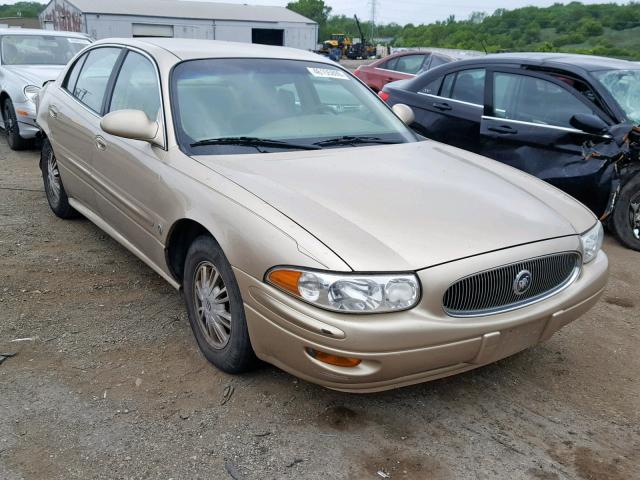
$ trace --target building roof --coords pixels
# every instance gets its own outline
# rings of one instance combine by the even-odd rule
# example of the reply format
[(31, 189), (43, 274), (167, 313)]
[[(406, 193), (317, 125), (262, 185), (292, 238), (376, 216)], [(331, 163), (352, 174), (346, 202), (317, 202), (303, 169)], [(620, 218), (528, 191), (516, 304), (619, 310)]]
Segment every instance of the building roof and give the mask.
[(97, 41), (93, 45), (108, 44), (117, 44), (128, 45), (149, 51), (149, 46), (158, 47), (163, 54), (171, 54), (181, 60), (220, 58), (247, 58), (286, 59), (324, 63), (336, 65), (327, 57), (310, 52), (301, 49), (257, 44), (212, 40), (177, 38), (159, 38), (147, 37), (145, 38), (108, 38)]
[(88, 39), (90, 38), (84, 33), (65, 31), (58, 31), (39, 29), (15, 28), (0, 28), (0, 35), (34, 35), (57, 36), (70, 37)]
[(278, 22), (290, 22), (315, 24), (315, 22), (303, 16), (284, 7), (196, 1), (166, 0), (66, 0), (72, 5), (84, 13), (146, 16), (176, 18), (251, 21)]

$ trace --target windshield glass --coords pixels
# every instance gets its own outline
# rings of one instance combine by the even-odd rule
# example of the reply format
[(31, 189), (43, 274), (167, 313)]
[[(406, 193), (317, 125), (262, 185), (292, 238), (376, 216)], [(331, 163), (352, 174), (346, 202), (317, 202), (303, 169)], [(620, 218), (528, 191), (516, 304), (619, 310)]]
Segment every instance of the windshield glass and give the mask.
[[(320, 63), (277, 59), (208, 59), (183, 62), (174, 69), (171, 84), (177, 136), (183, 150), (194, 155), (252, 153), (258, 151), (280, 151), (298, 146), (310, 146), (322, 141), (333, 140), (316, 148), (352, 147), (378, 143), (402, 143), (416, 141), (416, 136), (370, 91), (350, 75), (335, 66)], [(264, 140), (287, 142), (287, 146), (273, 142), (265, 144)], [(242, 143), (228, 140), (243, 137)], [(259, 150), (253, 147), (262, 139)]]
[(69, 60), (78, 52), (90, 43), (87, 39), (47, 35), (6, 35), (2, 37), (1, 50), (2, 64), (7, 65), (66, 65)]
[(640, 124), (640, 69), (635, 70), (613, 70), (594, 72), (596, 79), (608, 90), (624, 111), (630, 121), (636, 124)]

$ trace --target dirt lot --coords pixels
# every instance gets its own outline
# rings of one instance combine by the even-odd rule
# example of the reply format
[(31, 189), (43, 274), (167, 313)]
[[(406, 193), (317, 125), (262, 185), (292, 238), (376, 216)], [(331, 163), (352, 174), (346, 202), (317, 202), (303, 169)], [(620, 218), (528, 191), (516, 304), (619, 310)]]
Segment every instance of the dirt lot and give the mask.
[(17, 353), (0, 365), (0, 478), (4, 480), (118, 478), (235, 479), (381, 479), (380, 470), (395, 479), (580, 479), (617, 480), (640, 479), (640, 337), (638, 327), (640, 319), (640, 254), (622, 249), (612, 238), (605, 244), (612, 263), (612, 276), (605, 298), (593, 311), (555, 336), (549, 342), (491, 366), (448, 379), (384, 393), (359, 396), (334, 392), (298, 380), (267, 364), (252, 374), (234, 377), (218, 372), (199, 354), (179, 295), (154, 273), (86, 220), (65, 222), (51, 215), (43, 195), (35, 151), (13, 153), (0, 141), (0, 353)]

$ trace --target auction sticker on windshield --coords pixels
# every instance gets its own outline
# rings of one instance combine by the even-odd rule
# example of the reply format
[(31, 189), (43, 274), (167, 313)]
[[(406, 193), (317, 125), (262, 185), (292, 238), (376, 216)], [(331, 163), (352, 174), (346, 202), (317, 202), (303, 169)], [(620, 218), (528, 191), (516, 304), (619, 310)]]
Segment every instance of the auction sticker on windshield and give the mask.
[(311, 67), (307, 67), (307, 69), (314, 77), (327, 78), (331, 78), (347, 80), (349, 79), (347, 75), (342, 71), (337, 69), (323, 68)]

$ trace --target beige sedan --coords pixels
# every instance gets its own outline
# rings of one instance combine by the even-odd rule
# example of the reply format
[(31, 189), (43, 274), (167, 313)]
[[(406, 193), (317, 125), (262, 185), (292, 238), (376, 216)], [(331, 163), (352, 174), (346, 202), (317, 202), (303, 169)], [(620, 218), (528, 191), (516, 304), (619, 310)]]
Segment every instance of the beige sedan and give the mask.
[(338, 390), (361, 392), (383, 390), (455, 374), (501, 359), (545, 340), (595, 305), (606, 283), (609, 262), (602, 250), (602, 225), (585, 207), (555, 188), (500, 163), (418, 137), (402, 122), (411, 122), (411, 110), (398, 105), (393, 112), (355, 77), (331, 61), (307, 52), (256, 45), (170, 39), (114, 39), (97, 42), (78, 54), (56, 82), (48, 84), (39, 98), (38, 121), (45, 135), (41, 161), (45, 190), (52, 211), (63, 219), (82, 214), (118, 241), (178, 289), (182, 289), (194, 335), (205, 357), (225, 372), (242, 373), (262, 359), (304, 379)]

